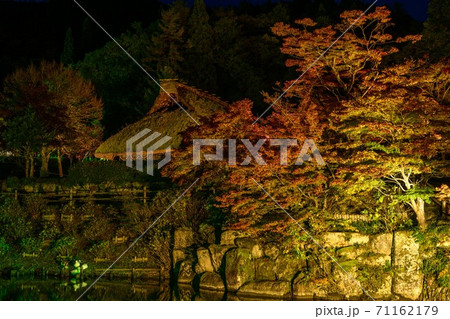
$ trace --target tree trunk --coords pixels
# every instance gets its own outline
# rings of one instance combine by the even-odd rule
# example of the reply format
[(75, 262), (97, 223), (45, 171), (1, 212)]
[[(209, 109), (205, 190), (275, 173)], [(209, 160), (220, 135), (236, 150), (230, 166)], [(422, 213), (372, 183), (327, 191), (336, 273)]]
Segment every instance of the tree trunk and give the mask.
[(48, 174), (49, 163), (51, 151), (47, 148), (43, 148), (41, 151), (42, 163), (40, 173), (40, 177), (46, 177), (50, 174)]
[(415, 200), (411, 200), (411, 205), (416, 215), (419, 225), (422, 230), (425, 230), (427, 226), (425, 212), (425, 204), (423, 199), (419, 198)]
[(29, 166), (29, 177), (34, 177), (34, 156), (30, 156), (29, 163), (30, 163)]
[(63, 177), (63, 172), (62, 161), (61, 150), (59, 147), (57, 150), (58, 166), (59, 177)]
[(29, 168), (30, 164), (29, 159), (27, 156), (25, 159), (26, 160), (25, 171), (25, 177), (28, 178), (29, 176)]

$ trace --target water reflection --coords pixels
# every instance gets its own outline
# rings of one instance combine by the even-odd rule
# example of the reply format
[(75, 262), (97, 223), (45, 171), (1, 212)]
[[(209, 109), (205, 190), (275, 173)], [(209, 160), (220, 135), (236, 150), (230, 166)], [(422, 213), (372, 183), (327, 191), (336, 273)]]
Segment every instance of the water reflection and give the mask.
[[(115, 279), (113, 280), (99, 280), (81, 300), (96, 301), (168, 301), (174, 300), (179, 301), (210, 301), (233, 300), (271, 300), (262, 298), (246, 298), (241, 296), (238, 298), (235, 294), (227, 293), (223, 291), (213, 291), (201, 289), (197, 291), (191, 286), (187, 285), (182, 285), (171, 287), (169, 282), (160, 283), (155, 281), (137, 281)], [(52, 279), (21, 279), (0, 279), (0, 300), (5, 301), (75, 301), (92, 282), (92, 280), (78, 281), (74, 280), (70, 281), (63, 281)]]
[[(56, 280), (22, 279), (16, 279), (12, 280), (0, 280), (0, 300), (21, 301), (67, 301), (76, 300), (86, 288), (90, 285), (91, 281), (75, 282), (71, 281), (63, 282)], [(171, 292), (169, 286), (161, 285), (156, 282), (141, 282), (119, 281), (98, 281), (92, 288), (83, 298), (83, 300), (102, 301), (126, 300), (139, 301), (164, 300), (170, 300)]]

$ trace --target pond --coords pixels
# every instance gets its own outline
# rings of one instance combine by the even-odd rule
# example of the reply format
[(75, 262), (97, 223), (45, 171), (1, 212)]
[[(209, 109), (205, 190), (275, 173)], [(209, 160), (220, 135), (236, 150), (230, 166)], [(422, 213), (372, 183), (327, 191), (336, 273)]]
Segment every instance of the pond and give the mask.
[[(154, 301), (177, 300), (224, 300), (225, 296), (224, 292), (201, 291), (195, 292), (191, 286), (179, 286), (171, 287), (169, 283), (162, 283), (147, 281), (140, 281), (120, 280), (100, 280), (83, 296), (82, 300), (96, 301)], [(65, 281), (50, 279), (21, 278), (19, 279), (0, 279), (0, 300), (5, 301), (74, 301), (87, 289), (93, 280), (79, 281)], [(235, 299), (230, 295), (231, 299)]]

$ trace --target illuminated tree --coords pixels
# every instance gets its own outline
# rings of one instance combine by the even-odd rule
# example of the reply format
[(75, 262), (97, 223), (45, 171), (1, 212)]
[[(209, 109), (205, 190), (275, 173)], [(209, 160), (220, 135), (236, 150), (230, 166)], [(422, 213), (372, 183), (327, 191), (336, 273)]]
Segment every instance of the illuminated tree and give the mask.
[[(421, 40), (419, 35), (395, 39), (386, 31), (391, 26), (390, 13), (386, 8), (377, 8), (374, 12), (366, 15), (355, 23), (362, 11), (346, 11), (341, 15), (342, 23), (318, 29), (315, 22), (309, 19), (297, 21), (301, 28), (295, 28), (282, 23), (275, 24), (273, 31), (283, 38), (282, 52), (290, 56), (285, 65), (296, 67), (301, 75), (350, 25), (355, 24), (299, 81), (289, 81), (280, 87), (281, 92), (289, 89), (285, 95), (264, 95), (269, 104), (274, 103), (271, 114), (252, 125), (255, 118), (251, 112), (251, 101), (242, 101), (233, 105), (227, 113), (218, 115), (204, 126), (189, 133), (189, 138), (248, 138), (254, 145), (259, 138), (266, 140), (260, 152), (265, 164), (259, 164), (253, 159), (248, 166), (230, 166), (225, 162), (206, 162), (192, 170), (187, 161), (193, 150), (186, 148), (179, 155), (186, 160), (166, 171), (177, 179), (194, 175), (218, 182), (213, 184), (220, 206), (230, 211), (229, 227), (260, 233), (288, 233), (293, 220), (276, 206), (266, 191), (297, 220), (313, 231), (324, 231), (334, 226), (325, 221), (336, 214), (367, 214), (371, 216), (381, 216), (385, 229), (394, 230), (402, 221), (397, 216), (409, 206), (416, 216), (420, 226), (425, 228), (424, 203), (434, 195), (425, 185), (430, 177), (445, 174), (446, 137), (448, 133), (448, 107), (440, 101), (446, 98), (446, 72), (437, 72), (438, 66), (426, 66), (421, 62), (408, 62), (386, 69), (382, 68), (383, 58), (398, 51), (397, 44)], [(305, 139), (313, 139), (327, 165), (320, 165), (314, 156), (296, 166)], [(280, 146), (272, 145), (275, 139), (295, 139), (298, 144), (288, 147), (285, 165), (281, 165)], [(249, 154), (242, 144), (238, 149), (238, 164)], [(255, 185), (254, 178), (265, 190)]]
[(96, 97), (93, 85), (87, 81), (76, 71), (70, 68), (65, 68), (62, 64), (44, 61), (37, 67), (32, 65), (25, 69), (20, 69), (7, 77), (4, 84), (4, 99), (2, 106), (9, 115), (5, 118), (7, 122), (23, 114), (27, 108), (31, 108), (37, 121), (44, 127), (46, 136), (52, 136), (51, 140), (43, 144), (40, 150), (42, 163), (41, 168), (41, 176), (46, 176), (48, 172), (48, 164), (51, 152), (57, 151), (59, 166), (59, 174), (62, 175), (61, 156), (65, 154), (75, 154), (82, 157), (87, 153), (94, 151), (101, 139), (102, 131), (100, 124), (102, 113), (102, 102)]
[(353, 196), (361, 196), (365, 193), (371, 192), (380, 194), (379, 200), (397, 200), (410, 206), (415, 214), (421, 228), (426, 229), (425, 202), (430, 203), (430, 198), (434, 196), (434, 190), (427, 185), (431, 177), (442, 177), (448, 175), (449, 162), (444, 159), (448, 149), (445, 141), (449, 139), (449, 105), (440, 104), (431, 93), (423, 88), (433, 79), (427, 76), (433, 72), (417, 70), (417, 66), (424, 67), (419, 63), (408, 62), (385, 70), (373, 79), (374, 75), (369, 75), (366, 85), (367, 91), (364, 98), (345, 101), (342, 108), (333, 113), (335, 135), (343, 137), (342, 142), (336, 144), (334, 162), (336, 180), (332, 182), (341, 186)]
[(51, 137), (46, 135), (45, 129), (41, 123), (37, 120), (33, 111), (29, 108), (27, 108), (23, 115), (17, 116), (7, 122), (6, 127), (2, 135), (5, 145), (8, 150), (12, 151), (14, 155), (23, 157), (25, 160), (25, 177), (34, 177), (34, 160), (36, 155)]

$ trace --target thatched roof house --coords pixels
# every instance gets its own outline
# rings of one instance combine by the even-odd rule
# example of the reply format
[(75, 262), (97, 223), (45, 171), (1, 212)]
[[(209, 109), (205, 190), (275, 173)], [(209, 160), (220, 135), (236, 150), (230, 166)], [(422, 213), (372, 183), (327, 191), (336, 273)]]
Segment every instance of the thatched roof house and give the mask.
[[(182, 133), (188, 128), (196, 124), (193, 121), (162, 89), (149, 113), (141, 120), (133, 124), (129, 125), (119, 132), (102, 143), (95, 153), (96, 157), (110, 160), (117, 159), (126, 160), (126, 141), (143, 130), (148, 129), (172, 137), (169, 143), (162, 146), (165, 149), (169, 144), (174, 150), (178, 147), (182, 140)], [(207, 117), (226, 109), (228, 104), (215, 96), (173, 79), (160, 81), (161, 86), (182, 106), (198, 121), (202, 117)], [(158, 154), (158, 149), (153, 153)]]

